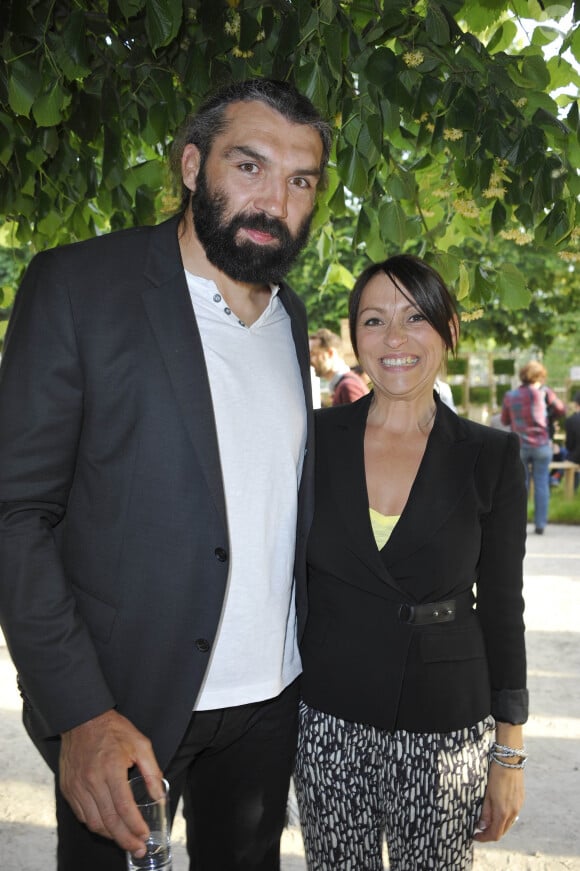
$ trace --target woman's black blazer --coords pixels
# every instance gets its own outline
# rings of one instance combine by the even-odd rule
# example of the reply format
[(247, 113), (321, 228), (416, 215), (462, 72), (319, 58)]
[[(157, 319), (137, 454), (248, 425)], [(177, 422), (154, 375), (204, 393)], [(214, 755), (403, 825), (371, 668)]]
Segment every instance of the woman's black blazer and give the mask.
[[(521, 724), (527, 718), (526, 666), (523, 617), (522, 570), (526, 530), (526, 492), (517, 436), (460, 418), (436, 398), (437, 413), (428, 444), (406, 506), (387, 544), (379, 552), (370, 527), (362, 442), (372, 394), (355, 403), (316, 412), (315, 514), (308, 545), (309, 615), (302, 647), (304, 701), (313, 707), (347, 720), (366, 723), (389, 730), (450, 731), (475, 723), (491, 712), (497, 720)], [(451, 601), (456, 602), (454, 619), (426, 624), (409, 622), (415, 605)], [(470, 593), (473, 589), (477, 602), (471, 608)]]

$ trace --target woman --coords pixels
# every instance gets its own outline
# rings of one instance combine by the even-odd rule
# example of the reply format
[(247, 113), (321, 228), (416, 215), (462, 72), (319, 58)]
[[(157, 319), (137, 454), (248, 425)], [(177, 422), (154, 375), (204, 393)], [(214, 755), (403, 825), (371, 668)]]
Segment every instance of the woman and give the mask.
[(533, 359), (522, 367), (519, 374), (521, 383), (519, 387), (505, 394), (502, 403), (501, 422), (519, 435), (520, 443), (520, 455), (525, 469), (526, 485), (529, 486), (529, 466), (531, 465), (534, 488), (534, 521), (536, 534), (543, 534), (547, 523), (550, 492), (549, 465), (553, 456), (552, 444), (553, 428), (555, 420), (565, 415), (565, 405), (549, 387), (545, 386), (547, 372), (543, 365)]
[(382, 868), (382, 841), (386, 832), (391, 871), (458, 871), (472, 867), (473, 840), (498, 840), (515, 821), (524, 798), (523, 771), (526, 757), (521, 726), (527, 716), (522, 585), (526, 497), (517, 437), (461, 419), (443, 404), (432, 388), (444, 358), (457, 345), (458, 321), (452, 298), (439, 275), (419, 259), (402, 254), (367, 268), (356, 283), (348, 303), (352, 345), (374, 388), (370, 395), (351, 405), (317, 412), (316, 508), (309, 544), (309, 616), (302, 648), (303, 666), (301, 729), (295, 776), (309, 870), (314, 871), (375, 871)]

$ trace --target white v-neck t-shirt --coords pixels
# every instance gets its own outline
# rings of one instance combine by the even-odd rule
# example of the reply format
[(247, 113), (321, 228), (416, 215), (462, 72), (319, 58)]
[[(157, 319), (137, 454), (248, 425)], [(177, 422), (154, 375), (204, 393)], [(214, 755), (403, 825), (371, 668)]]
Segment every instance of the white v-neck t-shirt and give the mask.
[(293, 566), (294, 562), (298, 493), (306, 441), (306, 416), (305, 397), (288, 314), (278, 296), (278, 288), (274, 286), (268, 306), (255, 323), (246, 327), (227, 306), (213, 281), (185, 273), (202, 341), (212, 394), (226, 504), (229, 538), (229, 575), (225, 602), (211, 658), (195, 707), (196, 711), (240, 705), (275, 697), (300, 674), (301, 666), (297, 643)]

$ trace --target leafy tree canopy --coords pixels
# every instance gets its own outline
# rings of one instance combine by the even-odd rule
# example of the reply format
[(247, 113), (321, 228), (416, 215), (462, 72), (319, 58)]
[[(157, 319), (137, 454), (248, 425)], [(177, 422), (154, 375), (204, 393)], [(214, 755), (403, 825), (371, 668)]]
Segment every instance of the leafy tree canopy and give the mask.
[[(328, 186), (318, 206), (312, 249), (324, 259), (324, 285), (332, 301), (332, 287), (344, 289), (362, 259), (377, 259), (394, 250), (410, 250), (430, 258), (454, 288), (464, 308), (527, 309), (534, 293), (529, 268), (513, 250), (543, 252), (568, 276), (580, 256), (580, 234), (576, 229), (576, 204), (580, 186), (580, 120), (578, 96), (580, 48), (579, 7), (571, 0), (560, 0), (554, 7), (540, 0), (284, 0), (266, 4), (238, 0), (3, 0), (0, 11), (0, 215), (3, 219), (0, 244), (32, 251), (133, 224), (156, 222), (171, 206), (166, 171), (168, 144), (186, 116), (211, 89), (227, 81), (260, 74), (294, 81), (335, 125), (335, 139)], [(319, 290), (309, 283), (319, 267), (308, 256), (299, 283), (305, 295)], [(0, 305), (9, 308), (13, 286), (7, 282)]]

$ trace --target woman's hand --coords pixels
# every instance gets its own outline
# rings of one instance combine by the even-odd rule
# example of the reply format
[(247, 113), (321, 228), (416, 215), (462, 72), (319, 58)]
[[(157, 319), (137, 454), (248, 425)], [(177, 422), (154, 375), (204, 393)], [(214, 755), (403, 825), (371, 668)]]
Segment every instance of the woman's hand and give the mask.
[[(487, 786), (481, 815), (474, 833), (474, 840), (481, 842), (496, 841), (505, 835), (517, 819), (525, 798), (524, 777), (524, 768), (517, 766), (519, 759), (502, 757), (503, 766), (490, 759)], [(523, 744), (522, 727), (508, 724), (496, 723), (496, 743), (515, 748), (522, 748)]]

